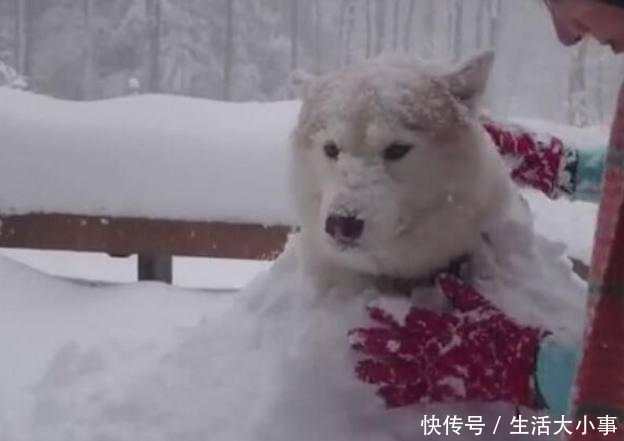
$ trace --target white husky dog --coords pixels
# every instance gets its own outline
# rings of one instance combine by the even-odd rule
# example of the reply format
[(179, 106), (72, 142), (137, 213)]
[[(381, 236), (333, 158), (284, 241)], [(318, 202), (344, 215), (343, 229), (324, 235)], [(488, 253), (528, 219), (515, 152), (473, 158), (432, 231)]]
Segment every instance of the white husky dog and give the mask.
[(302, 227), (300, 245), (306, 267), (314, 273), (314, 279), (326, 288), (338, 284), (352, 284), (380, 276), (403, 279), (422, 278), (448, 266), (451, 261), (476, 249), (489, 219), (499, 218), (515, 204), (517, 194), (502, 160), (479, 123), (477, 112), (478, 101), (485, 89), (493, 61), (493, 53), (487, 52), (477, 56), (450, 72), (399, 60), (378, 59), (358, 68), (351, 68), (321, 77), (296, 77), (304, 104), (293, 136), (293, 185)]

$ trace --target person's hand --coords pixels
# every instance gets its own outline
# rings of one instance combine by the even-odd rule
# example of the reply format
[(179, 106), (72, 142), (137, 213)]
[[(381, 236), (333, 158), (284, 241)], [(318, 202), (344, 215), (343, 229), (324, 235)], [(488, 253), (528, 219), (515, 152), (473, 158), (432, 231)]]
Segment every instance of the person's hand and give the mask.
[(502, 156), (508, 159), (512, 166), (512, 179), (519, 184), (540, 190), (550, 198), (555, 198), (562, 194), (571, 195), (575, 189), (576, 169), (578, 162), (576, 150), (566, 148), (561, 140), (550, 135), (540, 136), (512, 125), (503, 125), (486, 119), (482, 124)]
[(368, 328), (360, 328), (350, 331), (349, 340), (354, 349), (365, 356), (356, 366), (356, 375), (364, 382), (376, 385), (378, 393), (385, 401), (388, 407), (397, 407), (419, 402), (504, 401), (533, 408), (542, 407), (534, 386), (534, 373), (539, 342), (548, 333), (538, 329), (519, 325), (495, 307), (471, 286), (452, 275), (444, 274), (436, 278), (437, 289), (449, 298), (452, 304), (451, 312), (441, 313), (415, 308), (411, 309), (403, 324), (399, 323), (383, 310), (376, 307), (369, 308), (369, 314), (379, 326)]

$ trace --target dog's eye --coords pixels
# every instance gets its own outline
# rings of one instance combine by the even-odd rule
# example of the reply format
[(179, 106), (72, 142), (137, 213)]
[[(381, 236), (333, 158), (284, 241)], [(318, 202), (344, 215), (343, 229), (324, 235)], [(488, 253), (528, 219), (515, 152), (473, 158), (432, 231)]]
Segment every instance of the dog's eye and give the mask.
[(331, 142), (324, 145), (324, 151), (326, 156), (331, 159), (337, 159), (339, 155), (340, 151), (336, 144), (332, 142)]
[(400, 160), (402, 158), (412, 149), (412, 146), (407, 144), (401, 144), (395, 143), (397, 144), (392, 144), (386, 148), (383, 152), (383, 157), (385, 160), (394, 161)]

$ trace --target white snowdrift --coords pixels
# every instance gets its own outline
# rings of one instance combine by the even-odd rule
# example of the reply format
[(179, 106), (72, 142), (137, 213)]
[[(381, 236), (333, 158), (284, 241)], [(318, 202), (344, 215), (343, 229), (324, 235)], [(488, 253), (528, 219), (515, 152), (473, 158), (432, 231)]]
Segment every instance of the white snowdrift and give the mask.
[[(391, 411), (385, 409), (372, 388), (354, 380), (355, 354), (347, 347), (347, 330), (368, 324), (364, 306), (380, 294), (376, 292), (316, 292), (304, 272), (292, 247), (271, 268), (235, 297), (196, 297), (151, 283), (121, 288), (87, 288), (41, 276), (8, 261), (0, 260), (0, 275), (9, 285), (0, 294), (0, 341), (10, 350), (2, 352), (7, 362), (0, 364), (0, 436), (11, 441), (133, 441), (137, 440), (226, 441), (351, 441), (355, 440), (396, 441), (422, 438), (421, 415), (483, 415), (489, 432), (483, 438), (511, 439), (509, 422), (516, 409), (503, 403), (454, 405), (424, 404)], [(582, 323), (583, 285), (573, 275), (559, 245), (533, 235), (521, 225), (513, 231), (502, 229), (494, 239), (497, 249), (483, 248), (475, 262), (475, 274), (485, 295), (522, 323), (549, 327), (560, 340), (578, 340)], [(394, 298), (395, 308), (408, 308), (411, 300)], [(495, 437), (490, 434), (499, 415), (503, 424)], [(191, 326), (203, 314), (206, 320)], [(473, 438), (468, 431), (462, 439)], [(175, 330), (176, 324), (187, 328)]]
[[(111, 347), (122, 353), (131, 349), (135, 357), (143, 353), (161, 350), (176, 339), (176, 328), (195, 326), (203, 316), (212, 321), (231, 307), (233, 299), (230, 295), (208, 295), (155, 283), (147, 283), (105, 286), (93, 286), (86, 283), (74, 283), (41, 274), (21, 264), (0, 256), (0, 420), (0, 441), (29, 441), (34, 439), (33, 430), (45, 430), (46, 424), (42, 421), (33, 423), (31, 415), (40, 411), (41, 405), (36, 399), (39, 384), (45, 381), (67, 386), (96, 369), (101, 360), (96, 349), (92, 350), (90, 362), (80, 364), (72, 364), (82, 347)], [(51, 368), (53, 361), (65, 360), (67, 370)]]
[(541, 194), (534, 191), (526, 191), (522, 193), (528, 202), (535, 218), (535, 229), (539, 234), (552, 240), (557, 241), (565, 245), (567, 255), (581, 260), (587, 264), (590, 262), (598, 208), (598, 204), (577, 201), (572, 202), (563, 198), (556, 201), (552, 201)]
[(142, 96), (94, 102), (69, 102), (0, 87), (0, 211), (4, 213), (56, 212), (89, 215), (137, 216), (182, 219), (257, 222), (266, 224), (295, 223), (289, 200), (286, 162), (288, 141), (299, 107), (298, 102), (256, 103), (228, 103), (169, 96)]

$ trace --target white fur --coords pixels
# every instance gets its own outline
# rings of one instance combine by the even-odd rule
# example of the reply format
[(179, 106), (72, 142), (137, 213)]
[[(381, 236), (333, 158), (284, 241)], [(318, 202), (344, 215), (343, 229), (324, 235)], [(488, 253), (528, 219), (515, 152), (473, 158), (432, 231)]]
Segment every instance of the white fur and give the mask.
[[(302, 227), (299, 246), (306, 267), (324, 288), (341, 284), (353, 285), (376, 275), (384, 275), (409, 278), (424, 276), (449, 263), (452, 259), (475, 250), (489, 219), (498, 217), (510, 207), (516, 193), (501, 159), (477, 120), (477, 102), (486, 85), (493, 58), (488, 51), (449, 72), (402, 60), (382, 59), (317, 78), (298, 77), (298, 87), (302, 94), (303, 105), (293, 137), (292, 173), (296, 202)], [(355, 247), (342, 247), (324, 231), (325, 221), (329, 214), (354, 213), (366, 222), (363, 234)], [(411, 144), (414, 148), (402, 159), (393, 163), (382, 158), (382, 151), (392, 143)], [(331, 140), (341, 149), (337, 160), (327, 158), (322, 147)]]

